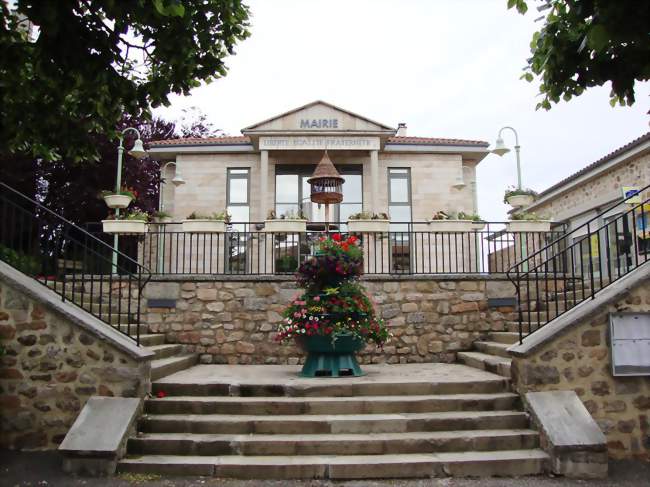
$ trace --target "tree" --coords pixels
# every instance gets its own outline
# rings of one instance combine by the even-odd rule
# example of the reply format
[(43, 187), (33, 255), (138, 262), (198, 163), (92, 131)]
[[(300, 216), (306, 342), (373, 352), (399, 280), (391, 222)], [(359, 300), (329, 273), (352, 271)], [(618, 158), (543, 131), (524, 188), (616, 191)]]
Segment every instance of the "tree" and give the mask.
[[(528, 59), (523, 78), (532, 82), (535, 76), (541, 77), (540, 93), (544, 98), (536, 107), (550, 109), (552, 103), (558, 103), (562, 98), (566, 101), (583, 93), (585, 89), (611, 82), (610, 104), (631, 105), (635, 102), (635, 82), (650, 80), (650, 2), (635, 0), (537, 0), (538, 10), (547, 13), (539, 19), (544, 21), (543, 27), (532, 36), (531, 47), (532, 57)], [(515, 8), (523, 15), (528, 9), (528, 0), (508, 0), (508, 8)]]
[(100, 158), (94, 139), (103, 134), (111, 140), (116, 139), (118, 124), (124, 113), (139, 119), (150, 117), (149, 108), (168, 104), (168, 94), (174, 93), (187, 95), (191, 89), (226, 74), (225, 57), (233, 53), (236, 43), (248, 37), (249, 9), (239, 0), (151, 0), (126, 1), (104, 0), (70, 0), (62, 1), (18, 0), (14, 2), (0, 2), (0, 153), (23, 153), (48, 162), (63, 158), (75, 162)]

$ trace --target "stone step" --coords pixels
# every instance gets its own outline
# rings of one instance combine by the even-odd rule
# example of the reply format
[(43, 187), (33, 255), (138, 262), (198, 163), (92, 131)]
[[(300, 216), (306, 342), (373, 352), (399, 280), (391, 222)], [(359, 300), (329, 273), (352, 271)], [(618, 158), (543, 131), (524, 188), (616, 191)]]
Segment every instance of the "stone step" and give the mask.
[(208, 383), (202, 382), (190, 382), (178, 380), (174, 377), (168, 377), (164, 381), (151, 383), (154, 394), (161, 391), (170, 396), (213, 396), (280, 397), (350, 397), (395, 395), (399, 396), (418, 395), (474, 393), (478, 394), (502, 392), (508, 390), (509, 384), (505, 378), (490, 376), (491, 377), (478, 380), (434, 382), (362, 382), (352, 383), (334, 378), (334, 382), (323, 379), (314, 380), (304, 384), (293, 384), (289, 381), (285, 384), (271, 384), (263, 382), (257, 383), (253, 381), (234, 385), (225, 378), (222, 382), (217, 376)]
[(151, 380), (154, 381), (188, 368), (196, 364), (198, 359), (197, 354), (186, 354), (178, 356), (170, 357), (152, 360), (151, 365)]
[(293, 435), (283, 434), (263, 435), (193, 434), (180, 433), (142, 434), (128, 441), (128, 454), (145, 455), (243, 455), (247, 456), (288, 455), (367, 455), (447, 452), (458, 451), (514, 450), (535, 448), (539, 446), (539, 436), (537, 432), (527, 429), (508, 429), (506, 430), (475, 430), (395, 433), (347, 434), (299, 434)]
[(145, 404), (145, 411), (150, 414), (226, 414), (249, 415), (307, 415), (311, 414), (342, 415), (416, 413), (424, 412), (505, 410), (513, 408), (517, 404), (518, 396), (509, 392), (477, 394), (429, 395), (342, 397), (241, 397), (237, 396), (229, 397), (174, 396), (148, 399)]
[(434, 431), (488, 429), (520, 429), (529, 427), (529, 419), (526, 413), (513, 410), (499, 410), (495, 411), (464, 411), (417, 413), (329, 415), (267, 415), (173, 414), (144, 415), (139, 422), (140, 430), (147, 433), (243, 434), (326, 434), (330, 433), (345, 434), (392, 433), (423, 431)]
[(510, 378), (511, 376), (511, 359), (487, 354), (479, 352), (473, 352), (461, 352), (457, 353), (457, 360), (463, 364)]
[(161, 359), (171, 357), (179, 354), (182, 352), (183, 346), (179, 344), (164, 344), (160, 345), (147, 346), (149, 347), (147, 348), (155, 353), (154, 359)]
[(140, 344), (143, 346), (152, 346), (165, 344), (165, 335), (161, 333), (151, 334), (140, 334)]
[(508, 344), (513, 344), (519, 342), (519, 336), (518, 332), (490, 332), (488, 335), (489, 341)]
[(497, 356), (506, 358), (510, 358), (510, 355), (507, 350), (510, 345), (503, 343), (487, 341), (476, 341), (473, 345), (475, 349), (479, 352), (489, 355)]
[(478, 476), (476, 477), (538, 475), (546, 470), (549, 458), (541, 449), (526, 450), (420, 454), (372, 455), (347, 456), (343, 455), (329, 456), (320, 455), (308, 456), (192, 456), (149, 455), (122, 459), (118, 465), (118, 472), (153, 473), (163, 475), (208, 476), (249, 479), (324, 479), (417, 478)]
[[(529, 334), (535, 331), (539, 328), (544, 326), (547, 323), (544, 321), (539, 322), (541, 323), (535, 322), (531, 322), (525, 321), (522, 322), (524, 334), (524, 338), (528, 334)], [(506, 322), (505, 327), (510, 332), (519, 333), (519, 322)]]

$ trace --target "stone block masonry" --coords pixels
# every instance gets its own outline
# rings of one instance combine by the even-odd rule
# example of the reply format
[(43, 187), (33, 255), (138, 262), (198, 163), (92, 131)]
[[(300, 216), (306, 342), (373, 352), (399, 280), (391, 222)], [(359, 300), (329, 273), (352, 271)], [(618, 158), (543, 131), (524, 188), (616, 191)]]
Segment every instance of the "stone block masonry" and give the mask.
[[(119, 333), (102, 323), (98, 325), (110, 329), (104, 334), (93, 333), (92, 327), (84, 328), (68, 317), (54, 310), (45, 302), (15, 286), (0, 271), (0, 344), (5, 352), (0, 358), (0, 448), (23, 449), (53, 449), (61, 442), (89, 397), (95, 395), (141, 397), (149, 390), (149, 361), (137, 357), (138, 349), (133, 343), (133, 354), (114, 344), (125, 338), (112, 336)], [(35, 281), (31, 281), (36, 293), (45, 293), (57, 297), (53, 293)], [(58, 306), (74, 307), (59, 300)]]
[(621, 297), (600, 308), (597, 314), (574, 324), (525, 356), (515, 356), (512, 363), (513, 379), (518, 392), (566, 390), (574, 390), (607, 438), (607, 444), (610, 457), (617, 459), (626, 458), (636, 458), (650, 461), (650, 377), (645, 376), (631, 377), (613, 377), (611, 371), (608, 325), (610, 312), (628, 311), (633, 312), (650, 312), (650, 281), (646, 280), (642, 284), (633, 288)]
[[(281, 321), (283, 308), (300, 292), (292, 278), (283, 277), (229, 280), (202, 280), (186, 278), (168, 297), (176, 299), (176, 309), (150, 308), (144, 313), (152, 333), (165, 332), (167, 342), (183, 344), (187, 352), (198, 352), (201, 363), (258, 364), (299, 364), (304, 355), (292, 345), (280, 344), (275, 341), (277, 324)], [(370, 345), (360, 355), (360, 363), (385, 363), (453, 362), (457, 351), (470, 349), (474, 340), (487, 330), (503, 330), (509, 309), (489, 310), (487, 303), (487, 289), (490, 284), (486, 279), (466, 277), (442, 278), (427, 276), (426, 279), (364, 279), (363, 283), (382, 317), (389, 321), (393, 337), (381, 351)], [(159, 295), (158, 287), (169, 283), (154, 282), (148, 285), (147, 295)]]

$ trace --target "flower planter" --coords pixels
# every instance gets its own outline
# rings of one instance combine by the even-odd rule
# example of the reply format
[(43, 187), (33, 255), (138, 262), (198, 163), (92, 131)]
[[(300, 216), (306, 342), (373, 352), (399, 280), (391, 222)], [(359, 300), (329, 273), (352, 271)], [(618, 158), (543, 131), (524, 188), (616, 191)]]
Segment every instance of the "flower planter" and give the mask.
[(330, 335), (321, 335), (303, 336), (296, 338), (297, 345), (308, 354), (300, 375), (304, 377), (320, 377), (360, 376), (364, 375), (354, 354), (365, 347), (364, 341), (352, 334), (339, 334), (334, 337)]
[(507, 225), (507, 230), (510, 232), (549, 232), (550, 230), (551, 222), (547, 220), (542, 221), (530, 220), (512, 220)]
[(532, 195), (524, 194), (518, 194), (507, 197), (507, 201), (509, 205), (516, 208), (528, 206), (534, 202), (534, 198)]
[(224, 220), (202, 219), (191, 219), (182, 221), (182, 231), (188, 233), (226, 233), (226, 224)]
[(132, 200), (132, 197), (128, 195), (116, 194), (106, 195), (103, 197), (106, 204), (109, 208), (118, 209), (123, 209), (128, 207)]
[(365, 220), (358, 219), (354, 220), (347, 220), (348, 230), (351, 233), (388, 233), (390, 226), (390, 221), (385, 219)]
[(484, 222), (479, 221), (477, 222), (473, 222), (471, 226), (471, 230), (474, 231), (482, 231), (486, 227), (486, 223)]
[(144, 220), (102, 220), (103, 230), (105, 233), (116, 234), (143, 234), (147, 232), (147, 222)]
[(154, 219), (154, 223), (159, 224), (165, 224), (172, 223), (172, 218), (170, 217), (155, 217)]
[(472, 230), (475, 223), (471, 220), (454, 220), (451, 219), (447, 220), (430, 220), (428, 223), (429, 231), (436, 232), (468, 232)]
[(265, 224), (264, 231), (268, 233), (299, 233), (306, 232), (306, 228), (307, 220), (303, 219), (275, 219), (271, 220), (265, 220)]

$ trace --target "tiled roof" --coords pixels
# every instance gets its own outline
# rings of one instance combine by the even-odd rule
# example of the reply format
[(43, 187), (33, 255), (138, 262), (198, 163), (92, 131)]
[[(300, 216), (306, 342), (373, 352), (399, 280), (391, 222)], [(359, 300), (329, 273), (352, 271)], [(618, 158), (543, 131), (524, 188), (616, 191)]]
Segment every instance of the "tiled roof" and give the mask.
[(540, 197), (550, 193), (579, 177), (601, 166), (620, 155), (633, 148), (649, 140), (650, 140), (650, 132), (647, 132), (639, 137), (590, 164), (578, 171), (572, 174), (550, 187), (543, 191), (539, 195)]
[(392, 144), (415, 145), (472, 145), (482, 147), (488, 147), (490, 143), (482, 141), (459, 139), (435, 138), (423, 137), (399, 136), (389, 137), (387, 143)]
[[(191, 138), (185, 138), (169, 139), (149, 142), (152, 147), (169, 146), (217, 145), (245, 145), (250, 144), (250, 138), (247, 136), (223, 136), (219, 137)], [(458, 139), (435, 138), (404, 136), (394, 136), (387, 139), (387, 144), (404, 145), (447, 145), (452, 146), (461, 145), (483, 147), (488, 147), (490, 143), (482, 141)]]

